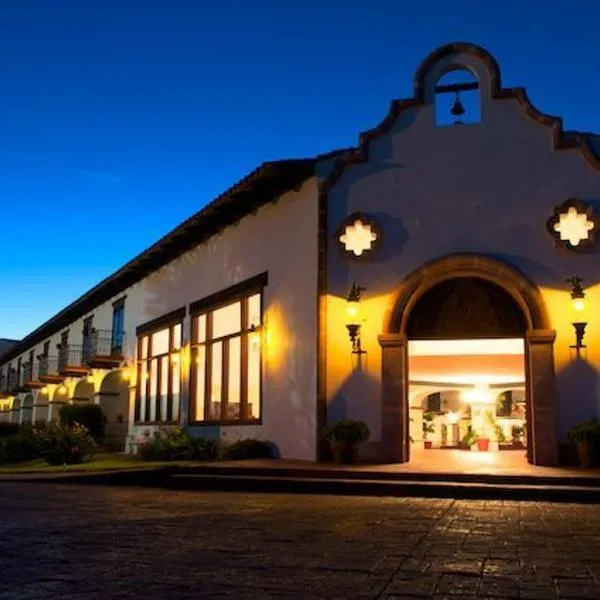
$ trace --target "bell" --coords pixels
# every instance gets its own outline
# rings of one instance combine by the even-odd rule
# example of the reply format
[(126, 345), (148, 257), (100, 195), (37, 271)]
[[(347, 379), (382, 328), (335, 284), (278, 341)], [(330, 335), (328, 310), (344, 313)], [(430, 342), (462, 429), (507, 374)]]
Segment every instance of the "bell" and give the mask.
[(451, 114), (456, 117), (459, 117), (465, 114), (465, 112), (466, 112), (462, 103), (460, 100), (458, 92), (456, 92), (456, 98), (451, 109)]

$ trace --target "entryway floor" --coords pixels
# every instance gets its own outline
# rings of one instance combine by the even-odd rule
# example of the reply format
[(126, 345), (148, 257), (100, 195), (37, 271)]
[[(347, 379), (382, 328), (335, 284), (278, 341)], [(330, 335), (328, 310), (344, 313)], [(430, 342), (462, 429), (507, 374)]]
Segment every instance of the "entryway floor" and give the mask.
[(410, 462), (398, 464), (383, 464), (361, 463), (353, 465), (338, 465), (331, 463), (320, 463), (282, 459), (278, 460), (253, 460), (213, 463), (220, 468), (226, 467), (249, 469), (264, 468), (311, 470), (322, 472), (326, 470), (340, 470), (378, 473), (492, 475), (523, 477), (581, 477), (600, 478), (600, 468), (584, 469), (576, 467), (547, 467), (535, 466), (528, 463), (525, 451), (482, 452), (445, 449), (418, 450), (412, 449)]

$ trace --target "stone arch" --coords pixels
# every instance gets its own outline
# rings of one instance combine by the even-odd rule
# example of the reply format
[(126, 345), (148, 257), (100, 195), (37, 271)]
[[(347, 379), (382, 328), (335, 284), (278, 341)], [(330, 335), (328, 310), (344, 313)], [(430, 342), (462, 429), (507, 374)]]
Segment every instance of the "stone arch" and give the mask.
[(13, 401), (11, 413), (10, 422), (14, 424), (19, 424), (21, 421), (21, 400), (19, 396), (15, 396)]
[(37, 394), (37, 397), (35, 401), (35, 423), (44, 423), (48, 421), (49, 417), (49, 409), (50, 397), (48, 391), (44, 389), (40, 389)]
[(528, 461), (538, 465), (555, 465), (558, 460), (558, 447), (556, 433), (556, 382), (553, 349), (555, 333), (551, 328), (547, 310), (539, 289), (519, 270), (496, 259), (476, 254), (456, 254), (434, 260), (409, 274), (400, 285), (384, 321), (384, 334), (379, 337), (382, 353), (382, 444), (385, 458), (392, 462), (407, 462), (409, 458), (408, 369), (408, 326), (412, 312), (427, 292), (443, 282), (471, 278), (486, 281), (504, 291), (521, 311), (525, 326), (525, 359), (528, 437)]
[(455, 254), (430, 261), (406, 277), (395, 296), (394, 302), (385, 319), (384, 326), (384, 333), (406, 335), (407, 322), (411, 312), (421, 297), (435, 286), (446, 281), (459, 278), (476, 278), (492, 283), (510, 295), (522, 312), (528, 330), (539, 330), (550, 329), (550, 322), (545, 304), (537, 286), (517, 269), (491, 257), (474, 254)]
[(73, 396), (73, 402), (93, 402), (95, 393), (93, 381), (88, 381), (87, 377), (79, 380), (75, 386)]
[(54, 422), (58, 422), (60, 419), (60, 409), (62, 405), (69, 403), (69, 394), (68, 387), (64, 384), (59, 384), (54, 390), (52, 394), (51, 400), (50, 417), (50, 421)]
[(33, 414), (34, 400), (33, 395), (30, 393), (23, 398), (21, 411), (22, 411), (21, 423), (25, 424), (31, 424), (33, 421)]
[(106, 419), (105, 440), (106, 445), (115, 449), (123, 449), (126, 441), (128, 412), (129, 392), (128, 380), (124, 378), (122, 370), (114, 370), (107, 374), (103, 379), (100, 386), (100, 390), (96, 395), (97, 401), (104, 413)]

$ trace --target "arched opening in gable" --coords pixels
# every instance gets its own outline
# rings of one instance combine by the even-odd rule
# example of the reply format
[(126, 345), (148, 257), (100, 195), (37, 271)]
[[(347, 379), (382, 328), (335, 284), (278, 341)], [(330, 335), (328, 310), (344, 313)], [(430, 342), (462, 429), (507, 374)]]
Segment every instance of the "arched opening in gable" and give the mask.
[(436, 126), (444, 126), (481, 123), (481, 105), (479, 81), (471, 71), (465, 68), (457, 68), (448, 72), (439, 79), (435, 88), (435, 104)]

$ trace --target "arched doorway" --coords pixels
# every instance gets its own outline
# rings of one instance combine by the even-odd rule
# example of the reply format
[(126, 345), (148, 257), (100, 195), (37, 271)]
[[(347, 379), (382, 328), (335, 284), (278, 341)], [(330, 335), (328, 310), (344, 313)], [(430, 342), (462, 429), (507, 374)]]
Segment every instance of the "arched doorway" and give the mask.
[(50, 400), (49, 393), (44, 387), (38, 391), (36, 400), (35, 405), (35, 423), (47, 423), (49, 416), (49, 412)]
[(536, 286), (517, 270), (497, 260), (479, 255), (460, 254), (446, 257), (428, 263), (405, 279), (387, 316), (383, 335), (379, 339), (382, 349), (382, 445), (385, 458), (392, 462), (408, 462), (410, 454), (410, 438), (408, 342), (412, 339), (431, 340), (523, 338), (524, 342), (524, 392), (526, 396), (529, 462), (540, 465), (557, 464), (555, 377), (553, 351), (555, 332), (550, 329), (547, 313), (540, 293)]
[(21, 421), (21, 401), (19, 396), (15, 396), (13, 402), (11, 412), (10, 422), (14, 424), (19, 424)]
[(122, 370), (115, 370), (106, 375), (103, 380), (97, 397), (106, 419), (105, 436), (105, 444), (109, 447), (116, 450), (120, 450), (124, 449), (126, 440), (129, 392), (128, 383), (124, 378)]
[(34, 400), (32, 394), (27, 394), (24, 398), (22, 404), (22, 417), (21, 422), (24, 424), (31, 424), (33, 421), (33, 410)]

